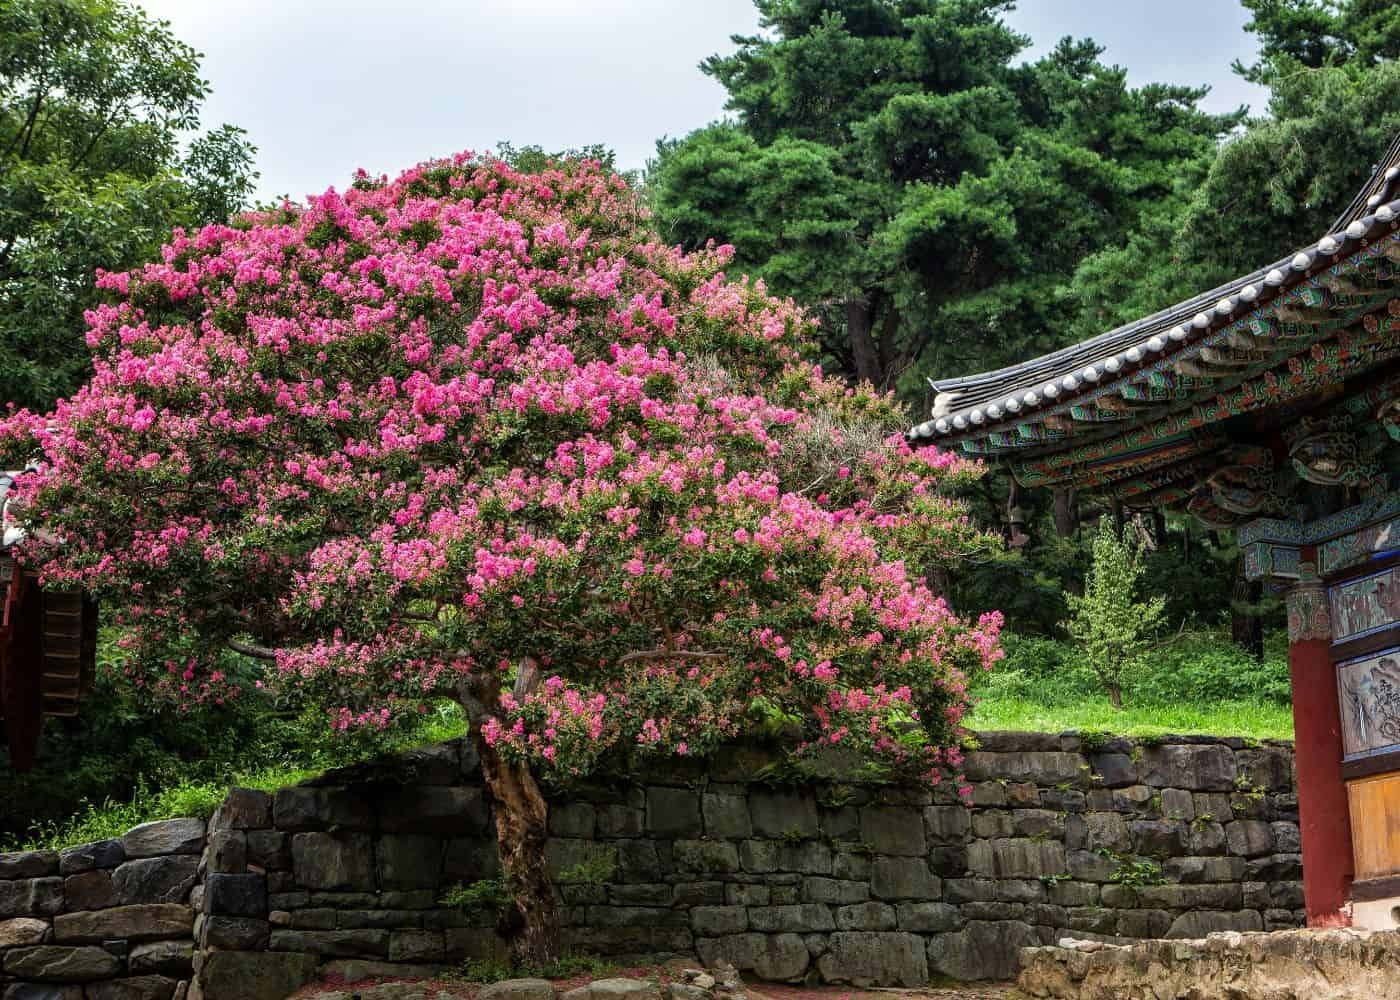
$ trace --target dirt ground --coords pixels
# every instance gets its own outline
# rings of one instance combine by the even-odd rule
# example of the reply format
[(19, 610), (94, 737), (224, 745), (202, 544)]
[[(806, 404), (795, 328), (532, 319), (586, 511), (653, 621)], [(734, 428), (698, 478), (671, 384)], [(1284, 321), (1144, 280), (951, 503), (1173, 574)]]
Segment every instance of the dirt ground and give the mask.
[[(812, 987), (746, 982), (749, 1000), (927, 1000), (1018, 1000), (1023, 996), (1010, 984), (953, 984), (914, 989), (879, 988), (861, 989), (839, 986)], [(481, 985), (449, 979), (429, 981), (403, 981), (354, 983), (325, 982), (309, 986), (295, 994), (293, 1000), (474, 1000)], [(622, 977), (653, 981), (665, 985), (685, 967), (695, 968), (694, 963), (670, 963), (662, 966), (621, 967), (605, 972), (553, 980), (558, 994), (600, 978)]]

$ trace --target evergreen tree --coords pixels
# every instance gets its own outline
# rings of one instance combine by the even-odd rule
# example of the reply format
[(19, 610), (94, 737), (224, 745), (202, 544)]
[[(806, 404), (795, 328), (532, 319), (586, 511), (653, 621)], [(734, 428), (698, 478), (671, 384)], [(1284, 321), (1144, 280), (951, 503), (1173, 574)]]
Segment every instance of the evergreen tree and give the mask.
[(1015, 361), (1062, 345), (1071, 329), (1062, 290), (1085, 255), (1121, 243), (1153, 206), (1175, 194), (1184, 166), (1210, 157), (1217, 139), (1240, 120), (1239, 115), (1211, 116), (1198, 109), (1205, 88), (1155, 85), (1130, 89), (1123, 70), (1100, 62), (1101, 48), (1090, 41), (1063, 40), (1049, 55), (1029, 65), (1016, 65), (1028, 42), (1001, 19), (1010, 5), (1000, 0), (756, 0), (765, 34), (735, 38), (736, 51), (707, 59), (701, 69), (725, 86), (735, 119), (662, 144), (649, 176), (650, 192), (665, 235), (693, 248), (711, 237), (736, 245), (739, 264), (823, 314), (826, 351), (849, 375), (918, 395), (925, 375), (958, 373)]

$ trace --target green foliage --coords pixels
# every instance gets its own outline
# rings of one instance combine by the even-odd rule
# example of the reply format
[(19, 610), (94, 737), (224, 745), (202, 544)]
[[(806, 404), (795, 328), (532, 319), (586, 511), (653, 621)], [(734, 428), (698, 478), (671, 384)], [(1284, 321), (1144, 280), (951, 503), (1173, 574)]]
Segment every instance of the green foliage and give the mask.
[(664, 236), (695, 247), (714, 237), (737, 247), (739, 264), (823, 314), (827, 353), (846, 373), (913, 394), (922, 393), (922, 375), (989, 367), (1062, 345), (1069, 328), (1060, 293), (1084, 255), (1120, 244), (1142, 216), (1184, 182), (1182, 165), (1204, 161), (1240, 116), (1210, 116), (1198, 109), (1204, 88), (1153, 85), (1132, 89), (1122, 69), (1105, 66), (1094, 42), (1065, 40), (1034, 63), (1017, 64), (1029, 42), (1001, 20), (1010, 5), (1002, 0), (756, 0), (764, 33), (735, 39), (737, 51), (708, 58), (701, 68), (725, 87), (736, 118), (660, 144), (647, 180)]
[(1151, 859), (1126, 857), (1118, 855), (1109, 855), (1119, 863), (1110, 877), (1110, 882), (1133, 888), (1164, 884), (1166, 880), (1161, 865)]
[(142, 698), (122, 676), (124, 662), (114, 630), (104, 629), (100, 638), (97, 680), (78, 718), (47, 720), (35, 770), (17, 775), (0, 754), (0, 845), (62, 846), (114, 836), (141, 822), (166, 818), (210, 815), (232, 784), (271, 790), (295, 783), (322, 771), (419, 744), (440, 742), (463, 735), (467, 724), (459, 706), (445, 701), (408, 724), (383, 732), (331, 733), (324, 714), (290, 701), (278, 702), (258, 697), (178, 711)]
[(38, 407), (74, 390), (88, 362), (81, 335), (83, 310), (95, 304), (94, 271), (124, 269), (152, 256), (172, 227), (225, 218), (242, 206), (253, 188), (252, 149), (241, 130), (225, 125), (195, 138), (182, 153), (181, 143), (199, 121), (199, 109), (209, 90), (199, 75), (198, 54), (131, 3), (120, 0), (6, 0), (0, 4), (0, 399)]
[(1262, 662), (1230, 643), (1228, 635), (1188, 631), (1156, 647), (1124, 681), (1128, 708), (1114, 709), (1081, 650), (1067, 642), (1007, 633), (1002, 636), (1007, 658), (991, 673), (974, 679), (974, 706), (966, 723), (976, 729), (1057, 732), (1078, 729), (1087, 745), (1110, 734), (1149, 737), (1169, 733), (1196, 733), (1286, 739), (1292, 736), (1289, 677), (1284, 644), (1278, 638), (1268, 645)]
[(1086, 579), (1084, 595), (1066, 594), (1072, 616), (1066, 623), (1066, 629), (1080, 646), (1090, 667), (1107, 690), (1115, 707), (1121, 707), (1123, 678), (1135, 672), (1163, 618), (1165, 602), (1160, 596), (1143, 601), (1135, 600), (1144, 574), (1136, 537), (1128, 527), (1119, 535), (1104, 518), (1092, 543), (1092, 563)]
[(617, 966), (595, 956), (567, 953), (554, 960), (543, 964), (517, 963), (491, 959), (468, 959), (460, 965), (456, 977), (466, 982), (484, 985), (514, 978), (563, 979), (586, 975), (592, 978), (601, 978), (617, 970)]
[(1072, 298), (1078, 303), (1077, 336), (1087, 336), (1150, 313), (1262, 265), (1316, 239), (1351, 200), (1400, 125), (1400, 8), (1388, 0), (1243, 0), (1253, 17), (1247, 27), (1261, 38), (1261, 60), (1249, 67), (1235, 66), (1238, 73), (1270, 87), (1268, 114), (1222, 145), (1214, 159), (1180, 164), (1183, 183), (1154, 209), (1126, 242), (1086, 258), (1076, 273)]
[(585, 859), (560, 871), (556, 878), (558, 884), (602, 885), (615, 879), (619, 868), (617, 852), (615, 848), (597, 848)]
[(442, 904), (471, 912), (488, 912), (494, 914), (502, 912), (513, 905), (514, 897), (503, 876), (494, 879), (480, 880), (468, 884), (457, 882), (447, 890), (441, 899)]

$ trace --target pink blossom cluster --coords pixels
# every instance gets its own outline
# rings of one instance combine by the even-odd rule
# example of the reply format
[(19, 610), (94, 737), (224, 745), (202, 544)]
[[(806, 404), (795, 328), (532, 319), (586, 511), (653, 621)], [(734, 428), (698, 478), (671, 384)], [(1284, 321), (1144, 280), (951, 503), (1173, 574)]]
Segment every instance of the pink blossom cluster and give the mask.
[(807, 753), (837, 744), (936, 774), (955, 770), (968, 673), (998, 659), (999, 615), (964, 621), (920, 577), (985, 544), (955, 493), (979, 468), (933, 447), (911, 447), (898, 432), (908, 419), (891, 397), (829, 377), (809, 361), (812, 321), (757, 282), (725, 275), (730, 248), (710, 246), (692, 254), (659, 243), (627, 185), (592, 161), (566, 161), (534, 174), (465, 153), (384, 179), (360, 175), (352, 187), (192, 233), (176, 232), (156, 262), (98, 280), (110, 300), (87, 314), (93, 378), (50, 414), (13, 413), (0, 426), (0, 443), (13, 463), (38, 462), (16, 487), (20, 515), (35, 531), (24, 555), (50, 584), (84, 586), (123, 618), (134, 681), (179, 701), (236, 694), (221, 668), (227, 644), (276, 647), (275, 664), (259, 684), (300, 685), (323, 701), (335, 728), (378, 727), (434, 698), (504, 690), (527, 657), (547, 677), (535, 690), (489, 697), (478, 736), (503, 755), (564, 776), (587, 773), (610, 749), (637, 755), (703, 753), (763, 717), (781, 718)]

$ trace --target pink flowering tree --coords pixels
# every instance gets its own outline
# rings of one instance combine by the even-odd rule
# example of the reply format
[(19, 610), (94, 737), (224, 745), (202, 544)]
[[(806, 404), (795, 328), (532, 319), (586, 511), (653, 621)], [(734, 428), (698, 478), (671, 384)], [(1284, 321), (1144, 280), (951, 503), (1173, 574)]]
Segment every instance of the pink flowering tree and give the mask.
[(123, 625), (132, 681), (156, 697), (185, 701), (236, 697), (240, 685), (220, 669), (230, 648), (261, 664), (262, 686), (298, 685), (325, 707), (335, 728), (382, 727), (442, 696), (464, 704), (494, 804), (502, 864), (514, 899), (517, 954), (536, 961), (556, 952), (555, 915), (544, 853), (547, 808), (540, 783), (586, 776), (605, 755), (701, 755), (753, 725), (781, 719), (799, 757), (835, 744), (935, 782), (957, 774), (965, 676), (997, 659), (998, 615), (965, 622), (924, 586), (922, 574), (987, 543), (947, 491), (980, 470), (950, 455), (904, 443), (905, 416), (891, 398), (829, 378), (803, 358), (810, 324), (792, 304), (723, 274), (727, 247), (688, 255), (658, 242), (627, 186), (592, 162), (566, 162), (532, 175), (465, 154), (276, 211), (173, 236), (158, 263), (99, 279), (110, 301), (87, 315), (93, 379), (47, 416), (15, 412), (0, 427), (9, 463), (35, 462), (16, 488), (18, 515), (32, 532), (23, 555), (47, 583), (88, 589)]

